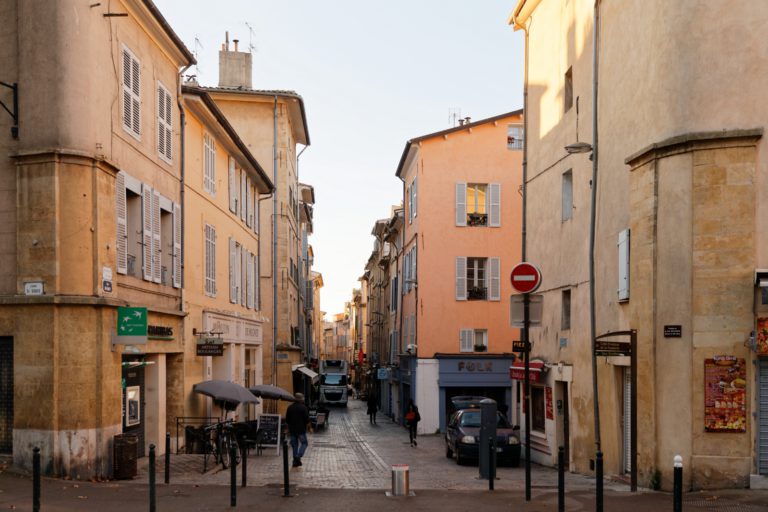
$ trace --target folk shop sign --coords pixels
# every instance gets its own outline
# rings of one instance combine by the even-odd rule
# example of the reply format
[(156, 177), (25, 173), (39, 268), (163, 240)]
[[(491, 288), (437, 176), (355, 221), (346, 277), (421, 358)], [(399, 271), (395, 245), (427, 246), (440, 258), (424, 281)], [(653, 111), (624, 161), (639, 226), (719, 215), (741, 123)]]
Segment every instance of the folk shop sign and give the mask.
[(477, 372), (493, 372), (493, 365), (492, 361), (458, 361), (458, 371)]

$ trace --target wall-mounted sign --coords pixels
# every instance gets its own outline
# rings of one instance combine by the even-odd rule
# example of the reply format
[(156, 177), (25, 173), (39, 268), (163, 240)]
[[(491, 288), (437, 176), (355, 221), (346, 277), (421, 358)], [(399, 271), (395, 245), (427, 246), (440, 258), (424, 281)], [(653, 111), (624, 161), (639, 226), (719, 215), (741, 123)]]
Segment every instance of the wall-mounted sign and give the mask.
[[(755, 353), (762, 355), (768, 355), (768, 318), (758, 318), (757, 320), (755, 342)], [(764, 290), (768, 288), (763, 288)]]
[(44, 295), (44, 283), (41, 281), (36, 281), (34, 282), (24, 282), (24, 291), (25, 295)]
[(515, 340), (513, 342), (513, 351), (516, 352), (522, 352), (529, 351), (531, 344), (523, 341)]
[(384, 380), (388, 379), (389, 375), (388, 370), (387, 368), (379, 368), (377, 374), (378, 379), (380, 380)]
[(118, 307), (116, 323), (116, 334), (112, 343), (133, 345), (138, 344), (146, 344), (147, 340), (147, 308), (143, 307)]
[(595, 355), (599, 357), (622, 356), (631, 356), (631, 343), (629, 342), (604, 340), (596, 340), (595, 345)]
[(458, 361), (458, 371), (479, 372), (493, 372), (493, 365), (492, 361), (473, 361)]
[(111, 267), (106, 267), (106, 266), (102, 268), (102, 288), (104, 292), (109, 293), (113, 292), (113, 276)]
[(224, 343), (222, 338), (198, 338), (196, 345), (196, 356), (223, 356), (224, 348)]
[(157, 339), (170, 340), (174, 339), (173, 328), (168, 326), (164, 326), (148, 325), (147, 330), (148, 338), (153, 339)]
[(546, 418), (550, 420), (554, 420), (553, 403), (552, 388), (548, 386), (545, 389), (546, 405), (545, 403), (546, 413)]
[(682, 335), (682, 325), (664, 325), (663, 334), (665, 338), (680, 338)]
[(705, 432), (746, 432), (746, 403), (746, 359), (733, 356), (716, 356), (711, 359), (704, 359), (705, 403)]

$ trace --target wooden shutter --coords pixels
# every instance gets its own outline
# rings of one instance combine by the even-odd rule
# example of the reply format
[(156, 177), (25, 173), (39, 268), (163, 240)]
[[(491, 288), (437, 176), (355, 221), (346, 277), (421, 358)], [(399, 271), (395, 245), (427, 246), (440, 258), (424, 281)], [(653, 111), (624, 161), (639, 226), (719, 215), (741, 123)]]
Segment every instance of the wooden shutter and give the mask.
[(413, 217), (416, 218), (418, 209), (417, 206), (418, 201), (417, 196), (417, 179), (415, 176), (411, 186), (412, 192), (412, 207)]
[(630, 296), (629, 281), (630, 235), (630, 229), (625, 229), (619, 233), (618, 240), (618, 301), (628, 301)]
[(412, 194), (412, 190), (410, 186), (409, 185), (406, 189), (407, 203), (407, 213), (409, 224), (412, 223), (413, 215), (413, 207)]
[(153, 216), (152, 199), (153, 195), (151, 187), (142, 183), (142, 257), (143, 279), (149, 281), (153, 279)]
[(489, 294), (488, 299), (492, 301), (500, 301), (500, 258), (495, 257), (493, 258), (489, 258), (489, 270), (488, 274), (489, 278)]
[(456, 300), (467, 300), (467, 257), (456, 257), (456, 273), (455, 277), (456, 281)]
[(412, 280), (415, 285), (418, 282), (417, 279), (417, 244), (412, 250), (411, 280)]
[(165, 89), (165, 100), (166, 104), (165, 113), (165, 128), (166, 132), (165, 143), (166, 141), (165, 154), (170, 161), (173, 155), (172, 148), (173, 137), (172, 132), (172, 116), (173, 110), (171, 102), (171, 97), (169, 92)]
[(123, 97), (123, 124), (124, 128), (130, 131), (132, 128), (132, 102), (131, 85), (132, 81), (131, 74), (131, 57), (130, 53), (127, 49), (123, 49), (122, 55), (123, 61), (123, 81), (122, 85)]
[(460, 352), (474, 352), (474, 329), (460, 329)]
[(178, 288), (182, 288), (182, 268), (181, 264), (182, 258), (182, 239), (181, 216), (181, 208), (179, 204), (173, 202), (173, 283), (173, 287)]
[(229, 167), (229, 207), (231, 212), (237, 213), (237, 202), (238, 198), (237, 183), (237, 178), (236, 173), (235, 162), (233, 158), (229, 157), (228, 163)]
[(253, 201), (253, 187), (250, 179), (246, 178), (246, 183), (247, 196), (246, 205), (246, 225), (249, 227), (253, 227), (254, 214)]
[(138, 138), (141, 132), (140, 109), (140, 63), (127, 48), (123, 48), (123, 80), (122, 84), (123, 98), (123, 126), (130, 133)]
[(248, 251), (247, 256), (247, 308), (252, 309), (254, 304), (254, 255)]
[(238, 271), (239, 276), (240, 288), (240, 303), (243, 307), (247, 305), (247, 270), (248, 266), (247, 257), (247, 252), (244, 246), (240, 245), (239, 247), (240, 261), (240, 267)]
[(116, 188), (115, 192), (116, 198), (116, 216), (117, 222), (116, 239), (117, 273), (123, 274), (127, 274), (127, 207), (125, 183), (125, 174), (121, 170), (116, 177)]
[(466, 226), (467, 221), (466, 206), (466, 191), (467, 187), (466, 183), (456, 183), (455, 189), (456, 193), (455, 198), (455, 226)]
[(501, 184), (497, 183), (491, 183), (489, 186), (489, 225), (492, 227), (501, 227)]
[(409, 327), (410, 317), (406, 316), (403, 321), (403, 343), (404, 345), (403, 350), (407, 349), (407, 345), (409, 344)]
[(157, 90), (158, 106), (157, 118), (158, 120), (157, 127), (158, 141), (158, 154), (169, 162), (172, 158), (172, 109), (170, 93), (162, 84), (158, 82)]
[(158, 83), (157, 92), (158, 105), (157, 118), (157, 133), (158, 141), (157, 139), (158, 154), (165, 157), (165, 140), (166, 132), (163, 125), (165, 117), (165, 97), (163, 87)]
[(152, 195), (152, 254), (153, 258), (152, 265), (152, 280), (156, 283), (161, 283), (161, 257), (162, 253), (161, 238), (161, 223), (160, 200), (160, 196), (159, 192), (155, 190)]
[(416, 335), (416, 315), (412, 315), (411, 318), (410, 326), (411, 332), (410, 336), (411, 344), (415, 345), (417, 344)]
[(140, 64), (135, 58), (131, 58), (131, 63), (132, 85), (131, 84), (132, 96), (132, 130), (137, 136), (141, 134), (140, 105)]
[(229, 238), (229, 261), (230, 259), (229, 267), (230, 289), (230, 302), (237, 303), (238, 297), (237, 288), (236, 273), (237, 261), (236, 244), (235, 239)]
[(243, 169), (241, 169), (240, 180), (240, 196), (239, 213), (241, 220), (245, 220), (246, 218), (247, 189), (247, 180), (246, 171)]
[(260, 254), (256, 254), (254, 258), (254, 287), (255, 285), (254, 294), (254, 310), (261, 310), (260, 291)]
[(253, 229), (254, 233), (259, 234), (260, 226), (260, 208), (259, 195), (258, 191), (254, 188), (253, 200), (254, 198), (253, 211), (254, 218), (253, 225)]

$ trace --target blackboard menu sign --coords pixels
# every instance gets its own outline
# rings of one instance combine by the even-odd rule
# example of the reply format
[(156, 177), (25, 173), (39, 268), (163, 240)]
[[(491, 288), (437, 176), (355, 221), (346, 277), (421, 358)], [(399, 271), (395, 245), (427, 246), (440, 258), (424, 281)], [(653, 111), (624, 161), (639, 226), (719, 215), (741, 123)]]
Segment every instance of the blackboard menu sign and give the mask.
[(280, 446), (281, 416), (278, 414), (258, 414), (258, 429), (264, 432), (263, 442), (263, 446), (268, 447), (275, 447), (278, 452)]

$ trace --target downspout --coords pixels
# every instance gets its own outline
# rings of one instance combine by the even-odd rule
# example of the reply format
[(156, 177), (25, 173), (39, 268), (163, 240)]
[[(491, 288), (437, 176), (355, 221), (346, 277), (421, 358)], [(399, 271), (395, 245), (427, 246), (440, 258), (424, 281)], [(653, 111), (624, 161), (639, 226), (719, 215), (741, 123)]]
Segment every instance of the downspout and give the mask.
[(180, 256), (181, 262), (181, 274), (180, 303), (179, 307), (180, 311), (184, 312), (184, 288), (185, 274), (184, 269), (185, 243), (185, 130), (186, 116), (182, 98), (182, 78), (185, 71), (189, 69), (192, 65), (187, 65), (181, 70), (177, 76), (177, 104), (179, 108), (180, 116), (180, 208), (181, 252)]
[[(302, 320), (302, 316), (306, 303), (306, 284), (303, 280), (302, 277), (306, 263), (304, 259), (303, 244), (303, 232), (301, 228), (300, 214), (298, 214), (296, 220), (296, 224), (298, 228), (297, 245), (297, 268), (298, 272), (297, 281), (298, 292), (297, 297), (297, 304), (301, 298), (302, 307), (297, 307), (297, 325), (302, 335), (302, 339), (305, 362), (309, 362), (307, 335), (306, 322)], [(300, 209), (299, 194), (299, 159), (308, 146), (304, 146), (300, 152), (296, 155), (296, 177), (297, 183), (296, 192), (297, 196), (296, 200), (297, 208)], [(302, 262), (301, 266), (298, 265)]]
[(272, 332), (273, 330), (272, 343), (272, 384), (277, 385), (276, 361), (277, 357), (276, 349), (278, 332), (277, 317), (278, 312), (277, 289), (277, 244), (278, 212), (278, 202), (277, 193), (278, 189), (277, 172), (278, 149), (277, 148), (277, 115), (278, 97), (274, 94), (273, 117), (273, 183), (275, 187), (272, 198), (273, 200), (272, 230), (272, 271), (273, 291)]
[(592, 173), (589, 246), (590, 320), (590, 331), (592, 350), (592, 368), (595, 438), (596, 452), (601, 452), (601, 437), (599, 417), (598, 383), (597, 378), (597, 358), (595, 350), (596, 324), (595, 283), (595, 246), (596, 224), (596, 212), (598, 165), (598, 86), (599, 40), (600, 6), (600, 0), (595, 0), (593, 28), (593, 72), (592, 95), (592, 130), (593, 134), (592, 149)]

